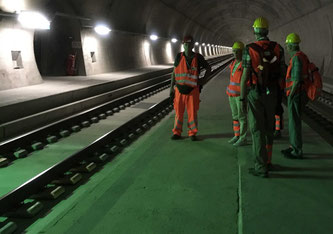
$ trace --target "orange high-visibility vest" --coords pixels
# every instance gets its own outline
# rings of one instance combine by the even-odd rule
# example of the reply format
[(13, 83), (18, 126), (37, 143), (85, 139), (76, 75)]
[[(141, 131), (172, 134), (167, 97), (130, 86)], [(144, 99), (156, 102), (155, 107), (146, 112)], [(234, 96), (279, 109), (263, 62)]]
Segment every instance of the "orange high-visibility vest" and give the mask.
[[(257, 79), (258, 81), (257, 75), (256, 77), (255, 73), (259, 74), (259, 70), (258, 66), (260, 65), (260, 58), (261, 60), (259, 53), (252, 48), (250, 47), (248, 47), (250, 56), (251, 57), (252, 67), (255, 72), (254, 74), (252, 71), (252, 84), (256, 84), (258, 83)], [(261, 40), (263, 41), (258, 41), (254, 43), (264, 48), (267, 48), (271, 42), (272, 41), (265, 40)], [(277, 42), (276, 45), (274, 49), (274, 52), (277, 57), (278, 61), (280, 61), (280, 50), (279, 45)]]
[(197, 55), (196, 53), (194, 57), (192, 60), (191, 67), (189, 68), (188, 69), (185, 56), (182, 52), (180, 61), (178, 65), (175, 69), (174, 71), (175, 75), (175, 80), (177, 85), (185, 85), (194, 88), (198, 86), (197, 84), (199, 76), (198, 67), (198, 60)]
[(242, 62), (240, 62), (233, 76), (232, 73), (236, 64), (236, 60), (234, 60), (230, 65), (230, 82), (226, 92), (228, 96), (235, 97), (240, 96), (240, 84), (243, 71)]
[[(308, 66), (309, 62), (308, 58), (302, 51), (298, 51), (290, 60), (289, 65), (287, 70), (286, 81), (286, 89), (285, 87), (286, 92), (286, 96), (289, 96), (290, 93), (293, 85), (293, 81), (291, 80), (292, 62), (292, 61), (295, 55), (296, 56), (301, 60), (302, 66), (302, 80), (308, 77)], [(304, 89), (303, 85), (301, 88)]]

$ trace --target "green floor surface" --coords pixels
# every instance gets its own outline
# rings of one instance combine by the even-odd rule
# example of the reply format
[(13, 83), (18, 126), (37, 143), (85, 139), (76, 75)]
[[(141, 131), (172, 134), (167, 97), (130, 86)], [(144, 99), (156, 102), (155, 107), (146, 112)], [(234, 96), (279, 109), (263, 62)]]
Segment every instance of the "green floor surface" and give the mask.
[(168, 116), (121, 153), (111, 162), (104, 166), (103, 170), (92, 176), (88, 182), (76, 190), (73, 195), (62, 201), (45, 217), (40, 219), (28, 228), (28, 233), (153, 233), (227, 233), (283, 234), (294, 233), (331, 233), (333, 225), (333, 182), (332, 147), (326, 143), (304, 123), (305, 154), (306, 160), (292, 160), (281, 157), (280, 150), (289, 146), (285, 129), (283, 138), (275, 142), (273, 150), (273, 163), (277, 166), (268, 179), (258, 178), (248, 174), (248, 168), (253, 166), (253, 161), (250, 144), (240, 148), (236, 148), (226, 142), (232, 137), (231, 114), (225, 90), (228, 82), (228, 74), (224, 72), (208, 84), (202, 91), (199, 115), (199, 137), (201, 141), (193, 142), (187, 137), (178, 141), (171, 141), (174, 113)]

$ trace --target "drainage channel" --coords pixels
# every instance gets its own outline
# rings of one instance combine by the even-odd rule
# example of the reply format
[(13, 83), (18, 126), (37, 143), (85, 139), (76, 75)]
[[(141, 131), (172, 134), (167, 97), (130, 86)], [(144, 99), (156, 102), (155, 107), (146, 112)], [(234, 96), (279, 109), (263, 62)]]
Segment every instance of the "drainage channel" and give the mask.
[[(103, 164), (107, 163), (113, 158), (125, 147), (150, 128), (173, 109), (171, 104), (169, 98), (163, 98), (165, 99), (154, 105), (144, 112), (140, 114), (96, 140), (88, 146), (54, 165), (17, 188), (0, 199), (0, 233), (11, 233), (18, 230), (22, 231), (33, 222), (37, 215), (42, 211), (48, 210), (54, 205), (58, 203), (60, 198), (65, 194), (69, 195), (76, 187), (80, 185), (95, 172), (101, 169)], [(213, 71), (211, 77), (215, 76), (229, 64), (230, 60), (227, 60)], [(169, 87), (163, 84), (158, 90), (161, 91)]]
[[(48, 144), (56, 142), (61, 138), (65, 138), (73, 133), (78, 132), (83, 128), (88, 127), (102, 119), (105, 119), (110, 116), (153, 95), (168, 87), (169, 83), (170, 73), (156, 78), (113, 91), (104, 95), (112, 95), (115, 99), (106, 103), (101, 104), (96, 107), (90, 109), (44, 126), (11, 139), (0, 143), (0, 167), (8, 166), (17, 159), (26, 157), (34, 151), (41, 150)], [(216, 69), (218, 69), (220, 63), (230, 57), (230, 55), (210, 59), (209, 62)], [(75, 103), (75, 105), (82, 105), (82, 103)]]

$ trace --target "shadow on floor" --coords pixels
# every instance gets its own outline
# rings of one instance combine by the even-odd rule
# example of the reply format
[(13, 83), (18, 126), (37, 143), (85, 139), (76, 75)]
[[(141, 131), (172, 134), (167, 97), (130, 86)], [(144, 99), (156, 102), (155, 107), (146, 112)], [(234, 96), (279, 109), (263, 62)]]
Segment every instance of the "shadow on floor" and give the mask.
[(225, 138), (229, 139), (233, 137), (234, 136), (233, 133), (226, 133), (224, 134), (212, 134), (202, 135), (198, 135), (198, 139), (199, 138), (202, 140), (215, 138), (219, 139), (220, 138)]

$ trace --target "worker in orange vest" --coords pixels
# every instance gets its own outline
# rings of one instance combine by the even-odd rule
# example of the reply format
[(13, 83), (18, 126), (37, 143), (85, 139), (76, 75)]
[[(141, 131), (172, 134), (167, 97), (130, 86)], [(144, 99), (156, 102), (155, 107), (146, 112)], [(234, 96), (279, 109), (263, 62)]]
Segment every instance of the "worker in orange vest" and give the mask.
[(244, 44), (238, 41), (233, 44), (232, 49), (235, 58), (230, 65), (230, 82), (227, 88), (227, 94), (229, 97), (229, 102), (232, 114), (233, 123), (234, 137), (227, 142), (236, 146), (242, 146), (247, 144), (247, 138), (246, 140), (247, 130), (247, 113), (243, 111), (242, 104), (240, 100), (240, 85), (241, 77), (243, 72), (242, 61), (242, 56)]
[[(283, 78), (285, 68), (284, 55), (284, 49), (277, 43), (269, 40), (268, 35), (268, 21), (263, 17), (258, 17), (253, 24), (255, 38), (256, 37), (257, 41), (246, 46), (243, 53), (242, 64), (244, 69), (241, 81), (241, 92), (240, 99), (243, 103), (243, 109), (246, 110), (246, 98), (248, 107), (248, 120), (253, 142), (253, 153), (255, 157), (255, 161), (254, 168), (250, 168), (249, 173), (255, 176), (268, 177), (268, 172), (272, 167), (271, 160), (272, 156), (273, 138), (275, 114), (277, 99), (278, 85)], [(250, 88), (247, 93), (247, 82), (250, 81)]]
[[(199, 108), (199, 96), (200, 92), (199, 87), (205, 84), (211, 72), (211, 68), (210, 66), (201, 54), (193, 52), (194, 44), (193, 36), (186, 36), (183, 40), (184, 51), (177, 54), (174, 64), (174, 70), (171, 79), (170, 97), (174, 103), (174, 108), (176, 113), (175, 118), (172, 140), (177, 140), (181, 139), (182, 128), (185, 108), (187, 109), (188, 121), (188, 134), (193, 142), (197, 140), (196, 135), (198, 131), (198, 125), (197, 112)], [(202, 68), (206, 69), (204, 77), (199, 79), (200, 72)]]
[(299, 35), (292, 33), (287, 36), (286, 40), (286, 44), (287, 50), (291, 58), (289, 64), (287, 71), (286, 80), (286, 94), (287, 98), (289, 119), (288, 123), (290, 147), (286, 149), (281, 151), (285, 157), (289, 158), (293, 158), (300, 159), (303, 157), (302, 144), (302, 124), (301, 115), (309, 99), (308, 99), (303, 83), (304, 83), (304, 79), (308, 77), (308, 68), (309, 62), (308, 58), (300, 49), (299, 44), (301, 41)]

